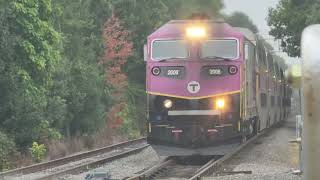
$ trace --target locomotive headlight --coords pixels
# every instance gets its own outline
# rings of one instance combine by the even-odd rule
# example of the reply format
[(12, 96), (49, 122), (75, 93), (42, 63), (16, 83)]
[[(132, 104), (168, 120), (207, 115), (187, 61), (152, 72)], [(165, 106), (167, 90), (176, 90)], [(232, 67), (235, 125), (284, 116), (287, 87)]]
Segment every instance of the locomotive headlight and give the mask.
[(216, 107), (219, 109), (223, 109), (225, 106), (225, 100), (223, 99), (217, 99), (216, 102)]
[(167, 109), (169, 109), (173, 106), (173, 102), (169, 99), (168, 99), (163, 102), (163, 106)]
[(192, 38), (202, 38), (206, 37), (206, 29), (203, 27), (196, 26), (194, 27), (189, 27), (186, 29), (186, 33), (187, 37)]

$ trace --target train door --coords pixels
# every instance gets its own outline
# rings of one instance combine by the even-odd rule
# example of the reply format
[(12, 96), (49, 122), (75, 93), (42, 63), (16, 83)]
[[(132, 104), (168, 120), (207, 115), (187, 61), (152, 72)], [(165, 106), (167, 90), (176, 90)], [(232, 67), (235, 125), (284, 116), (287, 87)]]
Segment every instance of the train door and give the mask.
[(256, 94), (257, 100), (258, 114), (260, 131), (266, 128), (267, 126), (268, 117), (267, 98), (267, 91), (268, 93), (267, 86), (267, 64), (266, 60), (265, 49), (261, 41), (258, 41), (257, 45), (256, 58), (256, 66), (257, 70), (256, 74), (257, 80)]
[(247, 41), (245, 44), (245, 59), (246, 63), (245, 67), (246, 77), (246, 115), (247, 119), (249, 119), (256, 116), (257, 115), (256, 102), (256, 92), (255, 94), (256, 86), (255, 66), (255, 47), (251, 42)]

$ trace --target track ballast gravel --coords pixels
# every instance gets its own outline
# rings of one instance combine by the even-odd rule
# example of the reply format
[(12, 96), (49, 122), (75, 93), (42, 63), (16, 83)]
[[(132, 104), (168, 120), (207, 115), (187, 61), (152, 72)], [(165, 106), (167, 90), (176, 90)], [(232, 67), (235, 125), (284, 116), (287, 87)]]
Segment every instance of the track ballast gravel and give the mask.
[[(149, 147), (139, 153), (123, 158), (117, 160), (106, 164), (99, 168), (99, 172), (100, 171), (106, 172), (111, 175), (111, 179), (121, 179), (132, 176), (155, 165), (160, 162), (163, 158), (159, 157), (154, 150), (150, 147)], [(89, 172), (87, 172), (77, 175), (69, 175), (62, 178), (60, 179), (69, 180), (83, 180), (84, 178), (88, 173)]]
[[(291, 117), (280, 127), (278, 127), (273, 130), (260, 138), (254, 143), (247, 146), (238, 154), (222, 165), (215, 173), (212, 177), (208, 177), (203, 179), (210, 180), (217, 180), (215, 179), (224, 180), (300, 180), (302, 177), (292, 174), (293, 170), (298, 169), (299, 160), (298, 155), (298, 146), (295, 144), (290, 144), (289, 141), (295, 138), (295, 117)], [(252, 174), (235, 174), (231, 175), (227, 172), (239, 172), (242, 171), (252, 171)]]

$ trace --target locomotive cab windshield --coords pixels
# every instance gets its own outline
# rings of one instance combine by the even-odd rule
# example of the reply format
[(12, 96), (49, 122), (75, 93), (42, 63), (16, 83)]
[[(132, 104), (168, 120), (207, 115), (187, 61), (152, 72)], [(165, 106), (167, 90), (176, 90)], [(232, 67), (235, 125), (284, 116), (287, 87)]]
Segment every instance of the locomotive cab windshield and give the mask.
[(227, 59), (232, 60), (237, 58), (238, 56), (238, 44), (237, 40), (233, 39), (218, 39), (214, 40), (208, 40), (202, 43), (200, 53), (200, 57), (203, 59), (215, 59), (213, 60), (220, 59)]
[[(199, 46), (199, 51), (198, 55), (201, 59), (214, 60), (233, 60), (237, 59), (239, 55), (239, 51), (238, 40), (234, 39), (214, 39), (210, 40), (206, 40), (201, 42)], [(156, 61), (177, 60), (187, 60), (190, 56), (190, 46), (188, 41), (182, 40), (155, 40), (152, 44), (152, 60)]]
[(159, 61), (171, 59), (185, 59), (189, 57), (189, 50), (187, 42), (183, 40), (157, 40), (152, 43), (152, 59), (156, 61)]

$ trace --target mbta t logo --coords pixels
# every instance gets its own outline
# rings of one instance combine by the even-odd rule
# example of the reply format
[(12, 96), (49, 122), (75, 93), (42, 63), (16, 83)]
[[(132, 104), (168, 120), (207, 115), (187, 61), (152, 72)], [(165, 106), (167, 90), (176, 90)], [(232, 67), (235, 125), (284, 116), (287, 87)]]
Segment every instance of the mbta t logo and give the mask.
[(187, 89), (190, 93), (194, 94), (199, 92), (200, 90), (200, 86), (199, 82), (193, 81), (192, 81), (188, 83)]

